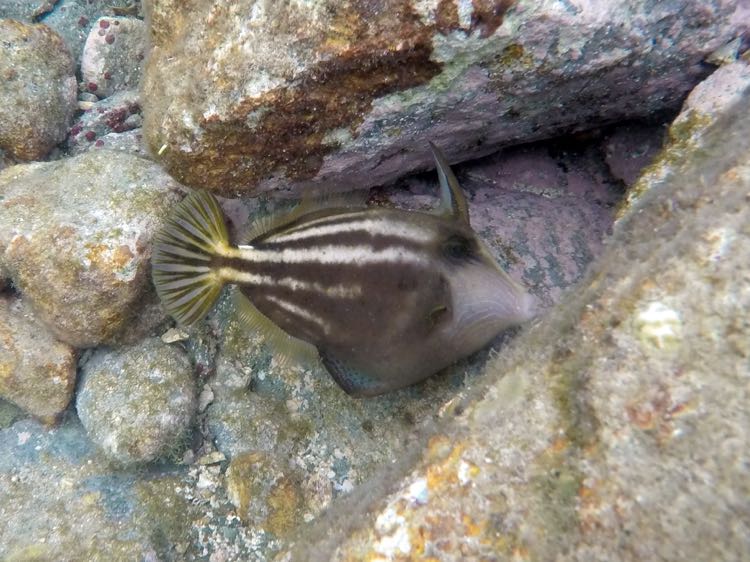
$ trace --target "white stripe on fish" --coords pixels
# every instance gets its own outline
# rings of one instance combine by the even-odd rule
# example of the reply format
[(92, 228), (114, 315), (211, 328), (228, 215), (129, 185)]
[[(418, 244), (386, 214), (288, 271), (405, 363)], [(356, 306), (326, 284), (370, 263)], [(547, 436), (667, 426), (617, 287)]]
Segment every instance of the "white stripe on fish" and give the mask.
[(310, 248), (288, 248), (277, 250), (270, 250), (259, 249), (252, 246), (238, 246), (236, 255), (230, 256), (240, 258), (252, 263), (271, 263), (298, 264), (303, 263), (327, 265), (355, 264), (359, 265), (400, 263), (414, 265), (428, 265), (428, 259), (425, 255), (404, 247), (393, 246), (377, 250), (368, 245), (349, 246), (332, 244), (318, 246)]
[(265, 295), (263, 298), (275, 304), (280, 308), (301, 319), (317, 325), (321, 329), (324, 334), (330, 334), (331, 326), (322, 318), (301, 307), (273, 295)]
[(320, 293), (330, 297), (335, 297), (347, 299), (353, 299), (362, 296), (362, 285), (357, 285), (347, 286), (340, 284), (329, 286), (316, 282), (309, 282), (291, 277), (275, 278), (269, 275), (256, 274), (229, 267), (225, 267), (219, 270), (219, 275), (224, 279), (231, 283), (243, 284), (259, 286), (278, 286), (290, 289), (294, 291), (306, 291)]
[(318, 237), (357, 232), (372, 236), (378, 235), (399, 237), (413, 243), (429, 243), (433, 241), (435, 235), (422, 229), (404, 222), (397, 222), (381, 218), (365, 219), (359, 216), (359, 220), (320, 225), (302, 229), (269, 238), (268, 242), (276, 244), (309, 239)]

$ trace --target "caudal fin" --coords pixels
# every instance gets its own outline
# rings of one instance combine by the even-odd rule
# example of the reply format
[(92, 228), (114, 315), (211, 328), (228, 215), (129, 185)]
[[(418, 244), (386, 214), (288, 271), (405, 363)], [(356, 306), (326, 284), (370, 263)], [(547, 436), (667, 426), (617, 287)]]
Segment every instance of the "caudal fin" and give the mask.
[(214, 304), (224, 284), (224, 280), (212, 266), (213, 258), (226, 253), (229, 248), (228, 234), (222, 211), (215, 197), (206, 192), (198, 191), (190, 194), (178, 205), (154, 239), (152, 259), (152, 279), (162, 303), (170, 314), (182, 325), (190, 326), (201, 320)]

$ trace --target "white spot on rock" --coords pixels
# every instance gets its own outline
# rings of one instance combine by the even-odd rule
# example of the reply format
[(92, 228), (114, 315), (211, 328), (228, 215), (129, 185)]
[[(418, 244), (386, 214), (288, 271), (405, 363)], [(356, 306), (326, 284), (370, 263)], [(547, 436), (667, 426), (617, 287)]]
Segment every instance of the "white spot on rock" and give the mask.
[(682, 330), (682, 322), (679, 313), (671, 308), (660, 302), (650, 302), (648, 306), (640, 311), (636, 318), (636, 324), (641, 341), (649, 344), (661, 349), (663, 349), (678, 342), (681, 338)]
[(424, 478), (419, 478), (408, 487), (407, 496), (410, 501), (417, 504), (422, 505), (426, 504), (429, 498), (429, 492), (426, 479)]

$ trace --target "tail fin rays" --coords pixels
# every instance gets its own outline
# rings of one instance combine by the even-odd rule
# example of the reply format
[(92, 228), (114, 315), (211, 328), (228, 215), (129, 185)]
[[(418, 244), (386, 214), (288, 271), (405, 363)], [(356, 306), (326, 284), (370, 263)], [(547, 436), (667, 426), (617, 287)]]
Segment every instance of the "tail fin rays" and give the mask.
[(215, 197), (205, 192), (193, 192), (180, 203), (154, 239), (152, 263), (152, 278), (161, 301), (172, 316), (182, 325), (190, 326), (201, 320), (214, 304), (224, 284), (224, 280), (211, 267), (212, 258), (226, 253), (229, 249), (229, 238), (222, 211)]

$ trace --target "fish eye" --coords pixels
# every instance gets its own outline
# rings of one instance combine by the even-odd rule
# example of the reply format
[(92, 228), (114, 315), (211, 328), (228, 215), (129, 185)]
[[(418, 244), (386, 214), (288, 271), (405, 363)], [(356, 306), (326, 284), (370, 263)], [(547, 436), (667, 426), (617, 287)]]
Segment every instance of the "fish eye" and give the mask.
[(473, 256), (475, 252), (475, 245), (473, 241), (465, 236), (458, 234), (453, 234), (443, 243), (442, 248), (443, 253), (447, 258), (455, 260), (462, 260), (467, 259)]

